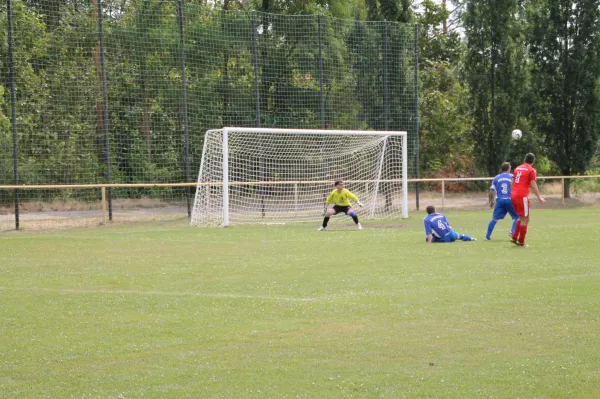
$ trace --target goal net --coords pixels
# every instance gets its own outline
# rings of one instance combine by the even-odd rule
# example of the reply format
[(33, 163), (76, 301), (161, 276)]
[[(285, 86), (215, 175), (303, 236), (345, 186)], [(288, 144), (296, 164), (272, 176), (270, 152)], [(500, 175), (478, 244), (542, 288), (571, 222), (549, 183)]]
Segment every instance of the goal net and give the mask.
[(191, 226), (223, 226), (245, 224), (273, 224), (304, 221), (322, 221), (325, 198), (334, 189), (334, 180), (344, 180), (347, 188), (357, 196), (365, 207), (355, 209), (361, 219), (407, 218), (407, 132), (393, 131), (360, 131), (250, 128), (232, 127), (206, 132), (191, 221)]

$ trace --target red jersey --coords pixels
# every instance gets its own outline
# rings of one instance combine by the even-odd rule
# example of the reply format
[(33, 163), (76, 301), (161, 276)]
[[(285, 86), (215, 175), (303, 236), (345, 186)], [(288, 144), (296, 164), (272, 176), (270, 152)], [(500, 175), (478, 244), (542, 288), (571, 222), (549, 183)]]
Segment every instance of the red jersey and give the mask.
[(514, 169), (513, 174), (512, 197), (528, 197), (530, 190), (531, 181), (535, 181), (537, 178), (537, 171), (529, 164), (525, 163), (521, 165)]

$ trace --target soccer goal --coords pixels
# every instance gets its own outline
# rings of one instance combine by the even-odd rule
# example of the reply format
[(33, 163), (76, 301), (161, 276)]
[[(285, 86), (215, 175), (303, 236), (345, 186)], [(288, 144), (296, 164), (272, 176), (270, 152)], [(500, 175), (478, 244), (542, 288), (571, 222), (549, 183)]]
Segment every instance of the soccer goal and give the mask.
[(334, 189), (334, 181), (343, 180), (349, 190), (358, 196), (364, 207), (356, 209), (361, 219), (383, 219), (408, 216), (407, 205), (407, 133), (402, 131), (368, 131), (289, 129), (228, 127), (206, 132), (191, 221), (191, 226), (223, 226), (245, 224), (276, 224), (292, 222), (322, 221), (325, 198)]

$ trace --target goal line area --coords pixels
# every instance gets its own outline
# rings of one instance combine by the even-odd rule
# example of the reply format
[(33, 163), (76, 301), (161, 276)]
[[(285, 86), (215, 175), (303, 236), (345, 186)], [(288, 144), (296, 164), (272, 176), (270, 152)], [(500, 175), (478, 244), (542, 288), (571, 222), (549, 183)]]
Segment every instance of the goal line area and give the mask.
[[(19, 213), (20, 229), (37, 230), (146, 222), (176, 221), (186, 226), (189, 221), (187, 194), (192, 201), (198, 183), (178, 183), (90, 184), (76, 185), (0, 185), (0, 232), (15, 230), (15, 192), (19, 197)], [(408, 207), (411, 217), (421, 217), (426, 205), (434, 205), (441, 211), (469, 210), (489, 213), (488, 194), (491, 177), (468, 178), (408, 179)], [(262, 186), (265, 194), (271, 190), (277, 192), (284, 191), (290, 200), (281, 207), (281, 201), (276, 197), (274, 202), (263, 196), (264, 202), (257, 201), (251, 207), (233, 195), (231, 213), (249, 214), (248, 220), (260, 220), (263, 210), (269, 213), (278, 213), (279, 222), (265, 221), (265, 225), (289, 223), (301, 220), (321, 220), (324, 200), (322, 195), (315, 199), (310, 195), (304, 195), (303, 186), (315, 183), (298, 180), (264, 182), (259, 181), (245, 182), (230, 181), (231, 186), (246, 187), (235, 191), (247, 196), (251, 193), (260, 200), (256, 195)], [(547, 201), (543, 207), (550, 209), (600, 207), (600, 175), (583, 176), (539, 176), (538, 181), (540, 191)], [(371, 190), (375, 181), (348, 181), (348, 186), (360, 197)], [(380, 213), (385, 212), (386, 198), (380, 191), (375, 212)], [(218, 191), (223, 182), (204, 182), (203, 186)], [(366, 208), (356, 208), (361, 220), (366, 219), (371, 210)], [(108, 192), (110, 188), (112, 196), (112, 221), (108, 217)], [(330, 192), (332, 182), (325, 180), (321, 182), (324, 193)], [(571, 179), (570, 199), (564, 196), (565, 183)], [(391, 198), (391, 207), (398, 207), (402, 198), (397, 195)], [(215, 204), (211, 217), (218, 218), (221, 204)], [(390, 213), (396, 215), (401, 211), (397, 208), (391, 208)], [(398, 185), (397, 182), (390, 181), (386, 183)], [(385, 219), (399, 219), (393, 216)]]

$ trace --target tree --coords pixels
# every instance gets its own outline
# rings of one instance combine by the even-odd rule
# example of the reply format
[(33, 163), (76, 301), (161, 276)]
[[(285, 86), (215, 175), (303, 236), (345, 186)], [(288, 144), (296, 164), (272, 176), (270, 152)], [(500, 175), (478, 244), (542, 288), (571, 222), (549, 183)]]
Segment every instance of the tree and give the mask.
[[(571, 175), (585, 172), (594, 157), (600, 136), (600, 106), (599, 102), (600, 72), (599, 0), (533, 0), (530, 5), (528, 15), (531, 21), (531, 39), (529, 45), (532, 61), (532, 77), (534, 97), (534, 122), (539, 130), (545, 135), (549, 158), (557, 164), (563, 175)], [(565, 183), (565, 198), (570, 196), (569, 178)]]
[[(50, 149), (46, 146), (47, 140), (47, 130), (39, 128), (43, 125), (43, 113), (50, 95), (48, 88), (44, 81), (44, 72), (40, 66), (48, 55), (50, 38), (46, 31), (40, 14), (27, 8), (23, 3), (16, 2), (12, 3), (13, 28), (13, 53), (17, 101), (15, 105), (17, 118), (18, 154), (20, 181), (26, 183), (33, 184), (41, 180), (36, 180), (37, 171), (42, 170), (41, 164), (48, 156)], [(8, 119), (11, 115), (10, 88), (8, 84), (9, 69), (8, 60), (7, 21), (6, 8), (0, 11), (0, 60), (0, 84), (5, 85), (2, 91), (3, 99), (0, 103), (1, 113)], [(13, 154), (11, 124), (9, 120), (4, 120), (0, 125), (0, 139), (3, 144), (10, 144), (0, 146), (0, 157), (5, 165), (0, 181), (6, 184), (12, 184), (12, 168)]]
[(452, 172), (456, 173), (472, 167), (473, 144), (469, 134), (471, 123), (464, 99), (468, 96), (467, 91), (461, 84), (455, 71), (458, 69), (463, 45), (457, 32), (444, 32), (443, 26), (450, 14), (444, 6), (430, 0), (425, 0), (422, 4), (423, 12), (416, 16), (416, 20), (419, 24), (419, 58), (421, 127), (420, 132), (420, 168), (427, 174), (439, 174), (446, 168), (453, 168)]
[(410, 0), (365, 0), (367, 8), (367, 19), (371, 21), (384, 20), (408, 23), (412, 21), (411, 4)]
[(467, 41), (467, 50), (464, 69), (465, 77), (471, 92), (470, 103), (474, 120), (474, 138), (478, 146), (477, 158), (479, 166), (492, 176), (507, 156), (510, 142), (510, 132), (517, 122), (526, 81), (525, 76), (525, 47), (520, 21), (517, 17), (520, 11), (517, 0), (470, 0), (467, 5), (464, 24)]

